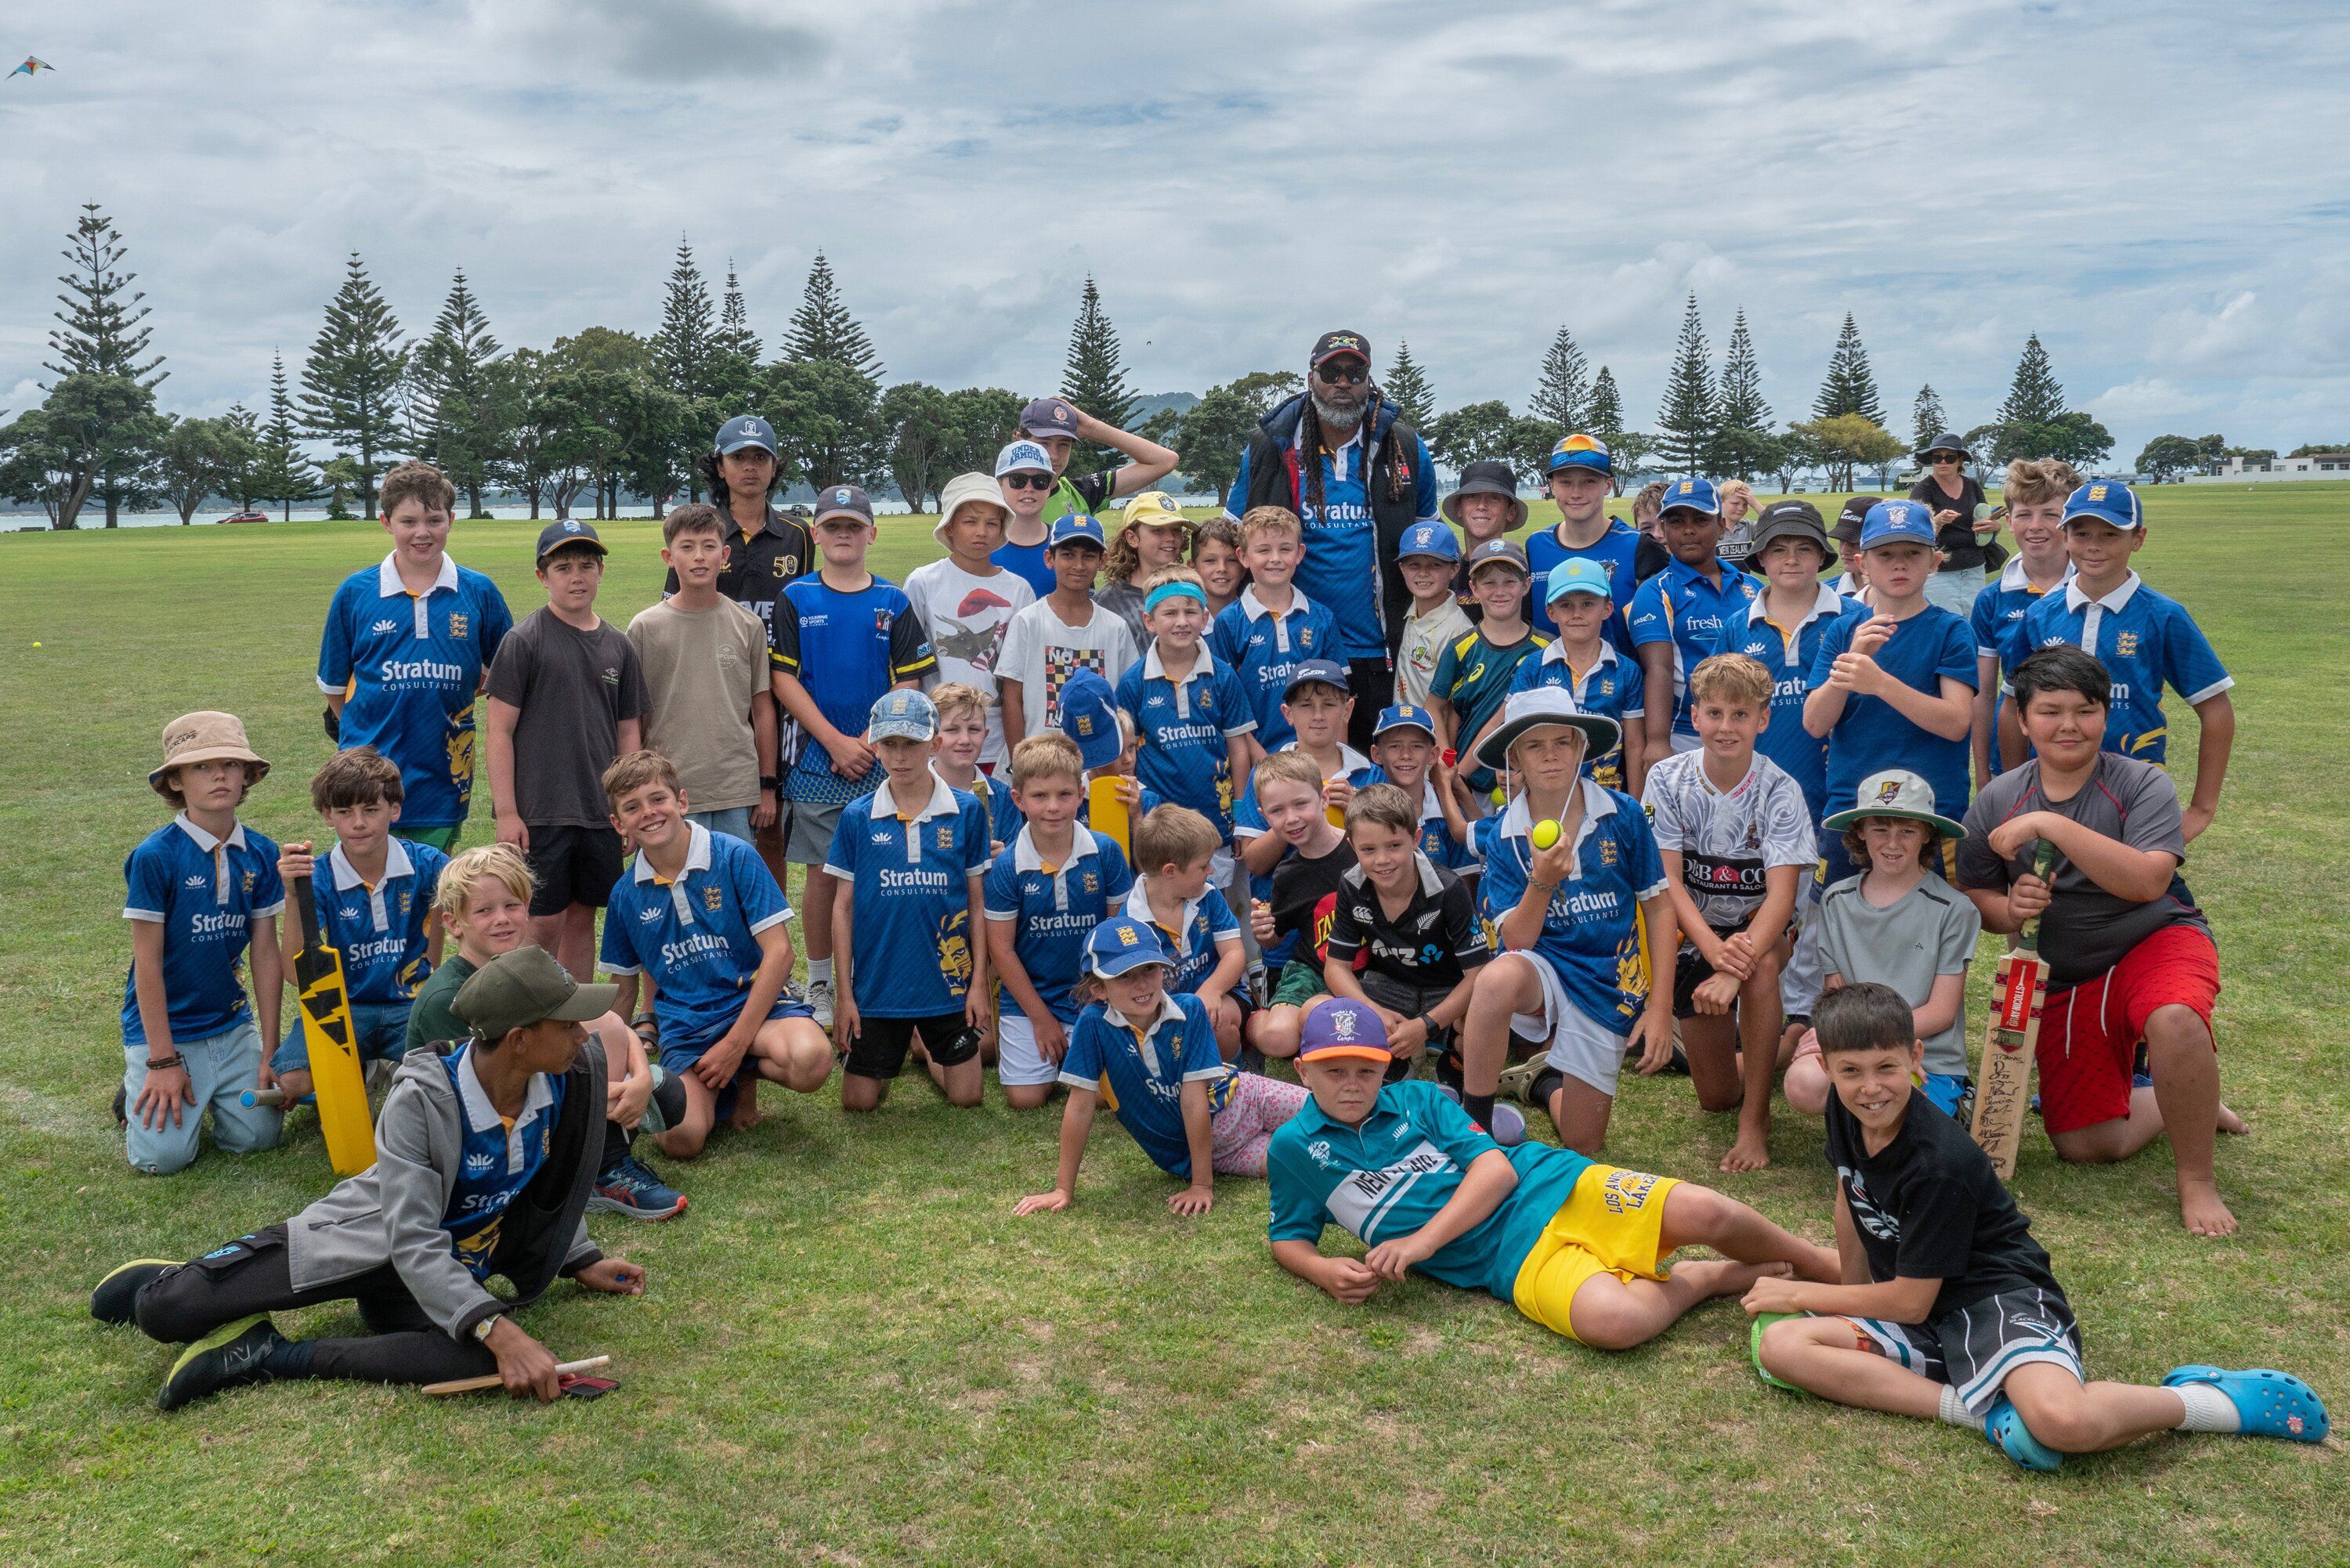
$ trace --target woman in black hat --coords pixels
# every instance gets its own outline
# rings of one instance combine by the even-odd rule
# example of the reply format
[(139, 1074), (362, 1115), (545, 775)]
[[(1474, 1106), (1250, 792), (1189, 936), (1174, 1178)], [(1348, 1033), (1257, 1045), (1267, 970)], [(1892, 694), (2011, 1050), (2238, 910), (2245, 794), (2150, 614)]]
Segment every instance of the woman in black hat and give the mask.
[(1942, 561), (1926, 587), (1927, 599), (1964, 618), (1969, 615), (1991, 569), (2002, 565), (2007, 553), (1996, 545), (1997, 524), (1992, 524), (1987, 535), (1978, 535), (1976, 518), (1986, 495), (1978, 481), (1965, 472), (1970, 457), (1961, 437), (1943, 431), (1919, 455), (1928, 471), (1908, 494), (1910, 499), (1927, 505), (1933, 514)]

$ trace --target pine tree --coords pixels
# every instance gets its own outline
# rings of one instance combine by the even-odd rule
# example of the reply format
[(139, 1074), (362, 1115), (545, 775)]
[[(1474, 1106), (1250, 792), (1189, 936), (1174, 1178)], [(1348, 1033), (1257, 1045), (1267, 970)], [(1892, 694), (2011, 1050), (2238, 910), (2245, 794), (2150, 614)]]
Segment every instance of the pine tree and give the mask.
[(712, 338), (714, 352), (737, 356), (754, 364), (760, 356), (760, 340), (749, 326), (745, 305), (733, 262), (729, 258), (719, 324)]
[(299, 449), (300, 430), (281, 354), (274, 350), (268, 421), (258, 432), (262, 449), (261, 463), (255, 477), (256, 498), (280, 502), (283, 518), (289, 521), (292, 504), (311, 499), (319, 493), (319, 475)]
[(1948, 421), (1939, 396), (1929, 382), (1921, 387), (1913, 402), (1914, 451), (1923, 452), (1939, 434), (1948, 429)]
[(357, 252), (348, 258), (345, 280), (327, 310), (324, 323), (306, 361), (301, 401), (306, 432), (352, 450), (364, 517), (374, 518), (375, 481), (385, 457), (400, 450), (402, 435), (398, 404), (408, 366), (408, 348), (400, 342), (399, 324), (369, 276)]
[[(1133, 421), (1136, 400), (1123, 369), (1121, 347), (1114, 327), (1104, 311), (1096, 281), (1087, 276), (1081, 295), (1080, 308), (1072, 325), (1060, 393), (1081, 411), (1116, 429), (1125, 430)], [(1071, 456), (1073, 472), (1097, 472), (1105, 462), (1098, 452), (1081, 447)]]
[(786, 361), (821, 360), (836, 364), (878, 384), (883, 369), (864, 329), (850, 314), (840, 296), (835, 276), (824, 254), (817, 252), (805, 286), (803, 302), (791, 317), (781, 348)]
[(1662, 440), (1661, 453), (1680, 472), (1693, 474), (1700, 471), (1719, 422), (1709, 351), (1693, 291), (1689, 296), (1659, 421)]
[(149, 345), (150, 330), (140, 324), (151, 311), (141, 304), (143, 293), (130, 289), (138, 275), (118, 270), (127, 253), (117, 230), (96, 203), (86, 203), (64, 255), (71, 269), (57, 278), (68, 291), (57, 296), (60, 308), (54, 314), (59, 326), (50, 333), (49, 347), (59, 358), (45, 367), (59, 376), (85, 373), (129, 377), (151, 390), (166, 377), (161, 355), (140, 362)]
[(684, 398), (701, 398), (712, 393), (711, 371), (716, 332), (711, 298), (686, 239), (681, 237), (667, 287), (661, 325), (654, 337), (656, 371), (669, 389)]
[(2067, 410), (2063, 389), (2055, 379), (2050, 359), (2035, 333), (2029, 337), (2016, 367), (2007, 397), (1998, 414), (2000, 424), (2051, 424)]
[(1714, 471), (1748, 480), (1765, 469), (1778, 454), (1779, 441), (1771, 430), (1773, 412), (1761, 392), (1759, 365), (1742, 308), (1737, 313), (1726, 352), (1717, 406), (1717, 430), (1708, 455)]
[(1603, 364), (1594, 379), (1584, 421), (1585, 429), (1612, 446), (1625, 431), (1621, 395), (1610, 369)]
[(1538, 383), (1530, 405), (1534, 417), (1555, 427), (1562, 435), (1585, 428), (1593, 394), (1587, 361), (1567, 327), (1561, 326), (1544, 357)]
[(1408, 343), (1400, 340), (1388, 374), (1379, 384), (1382, 394), (1398, 410), (1404, 422), (1423, 434), (1430, 432), (1436, 420), (1432, 387), (1425, 372), (1409, 353)]
[(469, 517), (485, 516), (481, 497), (508, 444), (503, 421), (495, 413), (491, 369), (503, 353), (460, 268), (430, 337), (412, 354), (409, 400), (413, 449), (442, 468), (470, 502)]
[(1881, 426), (1886, 418), (1867, 357), (1852, 316), (1848, 311), (1831, 357), (1829, 367), (1814, 405), (1814, 419), (1826, 419), (1856, 412)]

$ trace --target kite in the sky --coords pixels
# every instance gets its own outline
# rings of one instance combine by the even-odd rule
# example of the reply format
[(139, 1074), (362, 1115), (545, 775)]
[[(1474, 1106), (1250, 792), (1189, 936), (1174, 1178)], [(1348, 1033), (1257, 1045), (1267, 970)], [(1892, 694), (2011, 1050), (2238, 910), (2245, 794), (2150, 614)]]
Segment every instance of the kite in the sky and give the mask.
[(27, 57), (15, 70), (9, 73), (10, 78), (19, 74), (32, 76), (42, 70), (54, 70), (56, 67), (35, 57)]

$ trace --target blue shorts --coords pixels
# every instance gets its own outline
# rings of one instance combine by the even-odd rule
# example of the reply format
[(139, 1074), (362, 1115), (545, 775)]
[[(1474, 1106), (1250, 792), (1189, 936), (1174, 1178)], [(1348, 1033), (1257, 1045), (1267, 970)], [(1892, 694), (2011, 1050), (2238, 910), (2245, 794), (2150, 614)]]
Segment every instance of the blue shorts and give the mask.
[[(672, 1076), (684, 1076), (724, 1033), (723, 1029), (685, 1043), (674, 1043), (664, 1033), (660, 1045), (660, 1064)], [(800, 1018), (814, 1020), (813, 1012), (805, 1002), (788, 989), (777, 998), (768, 1015), (768, 1020)], [(723, 1121), (733, 1114), (742, 1071), (739, 1064), (737, 1073), (717, 1095), (716, 1116)]]
[(746, 843), (754, 841), (750, 820), (751, 808), (746, 806), (686, 813), (688, 820), (715, 834), (723, 834)]
[(148, 1044), (125, 1044), (126, 1152), (130, 1164), (141, 1173), (168, 1176), (184, 1168), (198, 1156), (200, 1129), (206, 1113), (211, 1113), (214, 1142), (224, 1152), (246, 1153), (272, 1148), (279, 1142), (283, 1115), (276, 1107), (243, 1106), (241, 1093), (256, 1086), (263, 1045), (255, 1023), (248, 1015), (217, 1035), (173, 1043), (189, 1075), (194, 1104), (182, 1106), (177, 1126), (167, 1118), (160, 1128), (144, 1127), (135, 1104), (145, 1085)]
[[(376, 1061), (398, 1061), (406, 1054), (406, 1033), (411, 1003), (405, 1002), (391, 1003), (354, 1002), (349, 1004), (362, 1064)], [(273, 1074), (282, 1074), (290, 1070), (309, 1071), (309, 1054), (300, 1014), (296, 1008), (294, 1023), (270, 1060)]]

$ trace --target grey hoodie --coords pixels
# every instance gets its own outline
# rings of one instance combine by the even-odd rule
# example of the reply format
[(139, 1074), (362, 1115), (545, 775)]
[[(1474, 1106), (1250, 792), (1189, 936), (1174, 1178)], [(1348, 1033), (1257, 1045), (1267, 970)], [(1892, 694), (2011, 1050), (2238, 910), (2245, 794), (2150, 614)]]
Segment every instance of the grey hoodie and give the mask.
[(583, 1224), (602, 1137), (607, 1077), (603, 1054), (591, 1042), (571, 1064), (549, 1158), (505, 1212), (497, 1250), (499, 1267), (520, 1293), (513, 1302), (502, 1301), (473, 1278), (457, 1259), (442, 1220), (459, 1174), (464, 1107), (440, 1060), (431, 1050), (413, 1052), (400, 1063), (377, 1123), (378, 1163), (340, 1184), (286, 1222), (291, 1282), (297, 1291), (348, 1281), (390, 1262), (425, 1313), (454, 1340), (467, 1341), (476, 1322), (532, 1302), (557, 1277), (567, 1277), (601, 1258)]

